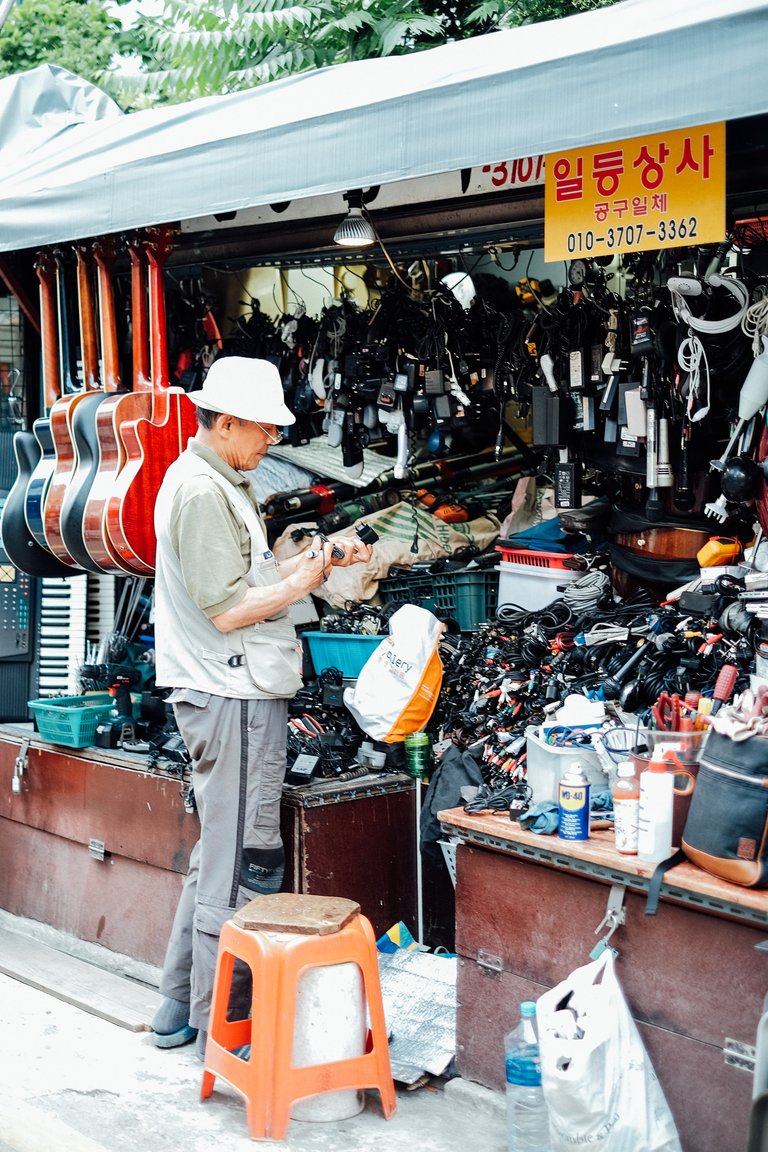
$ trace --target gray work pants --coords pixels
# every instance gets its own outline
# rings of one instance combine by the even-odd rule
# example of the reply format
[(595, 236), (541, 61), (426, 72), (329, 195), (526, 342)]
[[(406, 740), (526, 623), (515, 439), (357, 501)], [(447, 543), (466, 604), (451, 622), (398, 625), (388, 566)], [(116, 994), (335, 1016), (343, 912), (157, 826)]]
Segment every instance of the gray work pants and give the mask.
[(161, 994), (190, 1004), (190, 1025), (205, 1031), (208, 1027), (219, 936), (222, 925), (255, 894), (240, 883), (242, 852), (249, 848), (272, 849), (280, 847), (280, 801), (286, 766), (287, 700), (229, 699), (191, 690), (179, 690), (171, 696), (177, 723), (193, 762), (192, 782), (201, 824), (200, 838), (193, 850), (171, 931), (160, 986)]

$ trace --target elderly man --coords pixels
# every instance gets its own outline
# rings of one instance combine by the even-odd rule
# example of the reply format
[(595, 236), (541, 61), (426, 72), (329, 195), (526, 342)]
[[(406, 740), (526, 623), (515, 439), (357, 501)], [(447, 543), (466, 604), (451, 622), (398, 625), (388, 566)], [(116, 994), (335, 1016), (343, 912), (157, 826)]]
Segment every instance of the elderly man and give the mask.
[[(268, 361), (228, 356), (212, 364), (201, 390), (188, 394), (197, 407), (198, 432), (164, 478), (155, 507), (157, 546), (155, 613), (157, 684), (174, 689), (169, 698), (193, 764), (192, 780), (201, 826), (172, 927), (161, 980), (163, 1000), (153, 1021), (154, 1041), (159, 1047), (173, 1047), (197, 1038), (198, 1055), (204, 1054), (220, 929), (233, 912), (256, 895), (279, 891), (283, 880), (284, 858), (279, 826), (280, 799), (286, 766), (287, 703), (301, 685), (301, 649), (287, 609), (322, 583), (330, 566), (368, 561), (372, 549), (357, 540), (339, 540), (341, 556), (332, 556), (330, 546), (317, 536), (308, 550), (278, 565), (268, 545), (265, 529), (246, 476), (282, 438), (277, 429), (296, 420), (285, 405), (279, 370)], [(248, 991), (243, 985), (235, 994), (244, 1008)]]

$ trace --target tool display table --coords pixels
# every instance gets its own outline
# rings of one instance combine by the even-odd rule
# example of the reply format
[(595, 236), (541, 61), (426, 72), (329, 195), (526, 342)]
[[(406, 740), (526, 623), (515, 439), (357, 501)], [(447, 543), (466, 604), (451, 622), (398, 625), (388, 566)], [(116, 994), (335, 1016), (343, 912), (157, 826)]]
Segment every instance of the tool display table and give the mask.
[[(146, 755), (96, 748), (72, 749), (42, 741), (29, 725), (0, 725), (0, 837), (3, 847), (3, 866), (0, 870), (0, 907), (150, 964), (161, 965), (190, 853), (199, 835), (198, 816), (185, 810), (180, 776), (163, 767), (149, 768)], [(344, 782), (331, 782), (285, 789), (280, 813), (286, 850), (286, 888), (317, 895), (341, 895), (357, 900), (379, 933), (401, 919), (412, 925), (415, 912), (415, 847), (412, 825), (413, 781), (405, 775), (381, 774)], [(18, 774), (20, 752), (24, 769)]]
[(460, 957), (458, 973), (457, 1070), (463, 1076), (499, 1090), (504, 1086), (503, 1036), (516, 1022), (520, 1000), (536, 998), (589, 960), (589, 953), (617, 919), (623, 919), (608, 941), (619, 953), (617, 973), (677, 1123), (684, 1152), (744, 1152), (753, 1080), (750, 1061), (768, 984), (768, 955), (759, 947), (768, 940), (768, 892), (737, 888), (685, 863), (667, 872), (657, 915), (645, 915), (645, 898), (653, 866), (616, 853), (611, 831), (596, 831), (586, 843), (569, 842), (524, 831), (505, 814), (469, 815), (459, 808), (438, 814), (445, 834), (461, 839), (457, 850), (456, 947)]

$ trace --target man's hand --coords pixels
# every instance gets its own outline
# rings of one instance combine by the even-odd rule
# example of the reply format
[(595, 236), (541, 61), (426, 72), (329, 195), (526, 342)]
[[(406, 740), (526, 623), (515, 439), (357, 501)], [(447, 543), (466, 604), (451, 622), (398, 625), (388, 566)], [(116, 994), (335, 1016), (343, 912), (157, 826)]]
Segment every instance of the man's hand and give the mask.
[(312, 538), (310, 548), (298, 556), (296, 566), (292, 575), (291, 579), (303, 589), (305, 594), (320, 586), (326, 580), (331, 564), (331, 544), (317, 535)]
[(337, 536), (331, 542), (333, 546), (343, 552), (343, 557), (331, 556), (331, 562), (333, 566), (349, 566), (356, 563), (365, 563), (371, 559), (373, 549), (371, 545), (367, 545), (355, 537), (347, 537)]

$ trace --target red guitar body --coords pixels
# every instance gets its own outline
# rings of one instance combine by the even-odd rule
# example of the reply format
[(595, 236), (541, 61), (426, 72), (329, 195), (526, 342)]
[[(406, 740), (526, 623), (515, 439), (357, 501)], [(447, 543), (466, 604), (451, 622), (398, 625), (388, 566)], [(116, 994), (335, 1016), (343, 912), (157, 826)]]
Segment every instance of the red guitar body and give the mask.
[(156, 540), (154, 528), (154, 508), (158, 491), (168, 468), (184, 450), (197, 429), (196, 409), (182, 389), (168, 387), (167, 336), (162, 268), (170, 248), (168, 233), (161, 229), (146, 250), (149, 267), (150, 335), (152, 395), (151, 419), (141, 418), (120, 424), (121, 437), (127, 458), (117, 475), (112, 493), (108, 498), (104, 518), (105, 533), (120, 562), (136, 571), (148, 570), (155, 572)]
[[(196, 408), (183, 390), (172, 388), (155, 397), (155, 408), (152, 419), (140, 419), (122, 424), (121, 431), (128, 458), (117, 477), (113, 491), (107, 502), (105, 523), (108, 536), (120, 562), (131, 569), (140, 565), (154, 572), (156, 549), (153, 514), (158, 491), (168, 468), (186, 448), (188, 440), (197, 432)], [(159, 408), (167, 408), (164, 419), (159, 420)]]

